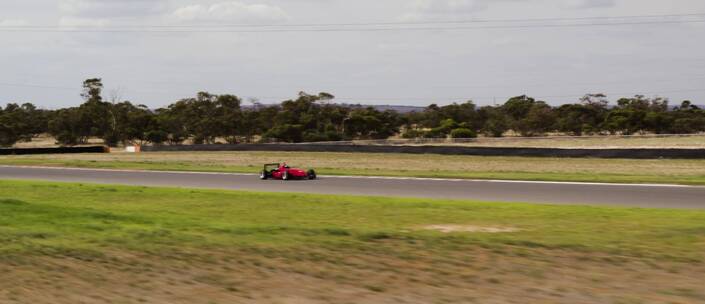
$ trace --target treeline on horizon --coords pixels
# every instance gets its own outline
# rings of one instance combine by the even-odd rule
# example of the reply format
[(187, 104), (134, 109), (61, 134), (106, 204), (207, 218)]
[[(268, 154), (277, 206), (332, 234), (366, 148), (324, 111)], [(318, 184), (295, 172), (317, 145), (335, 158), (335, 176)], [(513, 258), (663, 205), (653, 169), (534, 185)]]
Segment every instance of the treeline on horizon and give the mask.
[(433, 104), (418, 112), (400, 113), (393, 111), (379, 111), (372, 107), (332, 104), (334, 96), (325, 92), (314, 95), (299, 93), (298, 98), (285, 101), (278, 105), (243, 107), (241, 99), (234, 95), (217, 95), (201, 92), (195, 97), (180, 100), (166, 107), (154, 110), (125, 101), (105, 101), (102, 96), (103, 85), (101, 79), (95, 78), (84, 81), (82, 95), (84, 102), (80, 106), (53, 110), (39, 109), (30, 103), (20, 105), (11, 103), (0, 109), (0, 146), (9, 147), (18, 142), (29, 141), (40, 134), (51, 134), (61, 146), (85, 144), (89, 138), (101, 138), (107, 145), (130, 144), (182, 144), (188, 140), (196, 144), (215, 144), (219, 138), (231, 144), (256, 141), (311, 142), (364, 139), (386, 139), (393, 136), (408, 138), (475, 138), (480, 134), (490, 137), (501, 137), (511, 131), (522, 136), (539, 136), (549, 133), (559, 133), (576, 136), (602, 134), (617, 134), (626, 135), (642, 133), (666, 134), (691, 134), (705, 131), (705, 111), (687, 100), (674, 107), (669, 107), (668, 100), (660, 97), (648, 98), (640, 95), (619, 99), (615, 105), (610, 105), (604, 94), (587, 94), (575, 103), (553, 107), (544, 102), (524, 95), (511, 98), (501, 105), (478, 107), (471, 101), (443, 106)]

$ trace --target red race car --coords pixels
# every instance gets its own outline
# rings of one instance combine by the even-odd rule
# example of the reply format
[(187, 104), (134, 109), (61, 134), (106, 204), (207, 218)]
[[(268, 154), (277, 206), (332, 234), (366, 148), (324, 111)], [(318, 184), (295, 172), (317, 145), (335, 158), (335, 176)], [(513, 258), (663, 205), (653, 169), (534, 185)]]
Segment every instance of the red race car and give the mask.
[(312, 169), (306, 170), (295, 168), (291, 168), (285, 163), (281, 164), (266, 164), (260, 174), (260, 179), (264, 180), (271, 179), (281, 180), (304, 179), (312, 180), (317, 178), (315, 171)]

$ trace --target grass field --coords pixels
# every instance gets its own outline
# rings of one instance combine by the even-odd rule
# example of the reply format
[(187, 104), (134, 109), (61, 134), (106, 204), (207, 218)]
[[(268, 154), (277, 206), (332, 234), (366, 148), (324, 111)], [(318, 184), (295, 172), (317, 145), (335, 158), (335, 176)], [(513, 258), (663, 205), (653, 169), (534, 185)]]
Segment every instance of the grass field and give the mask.
[(0, 303), (381, 303), (692, 303), (705, 301), (705, 211), (694, 211), (486, 203), (480, 202), (290, 194), (280, 194), (10, 181), (0, 181)]
[(0, 156), (0, 165), (66, 166), (71, 167), (129, 169), (257, 173), (264, 163), (285, 161), (292, 165), (315, 168), (319, 174), (338, 175), (396, 176), (490, 179), (602, 182), (635, 183), (673, 183), (697, 185), (705, 185), (705, 160), (680, 160), (586, 159), (507, 157), (453, 156), (439, 155), (344, 153), (266, 152), (161, 152), (136, 154), (121, 153), (101, 154), (22, 156)]

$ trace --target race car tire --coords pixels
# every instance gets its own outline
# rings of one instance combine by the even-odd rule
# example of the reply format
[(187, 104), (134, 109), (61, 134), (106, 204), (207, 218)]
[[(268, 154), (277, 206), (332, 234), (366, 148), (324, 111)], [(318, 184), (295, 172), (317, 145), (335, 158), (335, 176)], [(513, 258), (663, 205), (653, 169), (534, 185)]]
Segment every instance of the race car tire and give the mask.
[(312, 169), (307, 172), (307, 176), (309, 180), (315, 180), (317, 177), (316, 172)]
[(262, 171), (261, 171), (260, 175), (260, 179), (262, 180), (266, 180), (268, 179), (268, 175), (266, 171), (264, 170)]

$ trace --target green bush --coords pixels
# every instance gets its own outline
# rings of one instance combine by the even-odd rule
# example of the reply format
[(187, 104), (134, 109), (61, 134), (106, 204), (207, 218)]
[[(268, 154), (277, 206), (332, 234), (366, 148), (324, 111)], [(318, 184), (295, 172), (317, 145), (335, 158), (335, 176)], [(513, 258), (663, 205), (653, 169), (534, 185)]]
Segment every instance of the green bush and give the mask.
[(466, 128), (460, 128), (452, 130), (450, 134), (452, 138), (476, 138), (478, 134), (474, 131)]
[(146, 137), (148, 141), (154, 144), (158, 145), (162, 144), (168, 140), (170, 135), (166, 132), (161, 130), (151, 130), (146, 133)]
[(432, 138), (430, 139), (437, 138), (447, 138), (447, 134), (446, 134), (439, 128), (435, 128), (430, 130), (429, 131), (424, 133), (423, 137), (426, 138)]
[(263, 134), (263, 140), (275, 140), (287, 142), (302, 142), (303, 138), (303, 127), (300, 125), (284, 124), (282, 125), (273, 127), (267, 131)]
[(342, 136), (338, 133), (332, 130), (323, 132), (313, 131), (305, 131), (303, 137), (303, 142), (321, 142), (334, 141), (338, 141), (342, 140)]
[(413, 129), (408, 129), (410, 130), (406, 130), (402, 135), (402, 138), (408, 139), (412, 139), (424, 137), (425, 132), (421, 130)]

